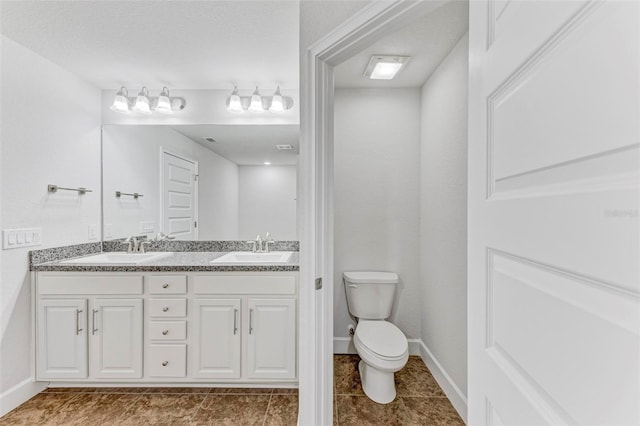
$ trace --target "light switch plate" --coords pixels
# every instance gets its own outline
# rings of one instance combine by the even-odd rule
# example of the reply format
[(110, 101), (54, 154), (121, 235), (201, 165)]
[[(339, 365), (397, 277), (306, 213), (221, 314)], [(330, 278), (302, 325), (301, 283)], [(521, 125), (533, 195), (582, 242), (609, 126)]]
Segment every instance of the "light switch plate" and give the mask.
[(98, 238), (98, 226), (94, 224), (88, 226), (88, 239), (91, 240), (97, 240)]
[(41, 245), (42, 237), (42, 228), (21, 228), (19, 229), (9, 229), (3, 230), (3, 249), (10, 249), (28, 247)]

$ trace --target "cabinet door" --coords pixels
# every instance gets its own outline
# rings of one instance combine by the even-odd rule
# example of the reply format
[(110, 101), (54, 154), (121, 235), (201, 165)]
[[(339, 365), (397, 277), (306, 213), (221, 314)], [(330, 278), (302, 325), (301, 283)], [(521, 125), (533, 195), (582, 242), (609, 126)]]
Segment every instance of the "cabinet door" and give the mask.
[(85, 379), (87, 375), (87, 324), (86, 320), (87, 304), (85, 299), (62, 300), (42, 299), (38, 304), (37, 339), (37, 361), (38, 379)]
[(192, 353), (191, 376), (199, 378), (220, 378), (235, 379), (240, 378), (240, 311), (241, 303), (240, 299), (194, 299), (194, 349)]
[(248, 333), (247, 378), (258, 379), (294, 379), (296, 375), (296, 303), (295, 299), (266, 299), (248, 298), (249, 315), (247, 331)]
[(91, 315), (90, 358), (90, 376), (97, 379), (108, 378), (118, 379), (125, 378), (142, 378), (142, 352), (143, 344), (142, 321), (142, 299), (95, 299), (92, 303)]

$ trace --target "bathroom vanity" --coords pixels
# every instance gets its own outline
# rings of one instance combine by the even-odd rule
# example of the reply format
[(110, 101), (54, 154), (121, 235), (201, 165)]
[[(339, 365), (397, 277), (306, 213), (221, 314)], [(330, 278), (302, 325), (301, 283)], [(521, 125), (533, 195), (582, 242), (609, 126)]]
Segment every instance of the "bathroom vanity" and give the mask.
[(117, 265), (62, 261), (47, 262), (33, 265), (34, 291), (36, 380), (87, 385), (113, 384), (230, 385), (296, 387), (297, 383), (298, 279), (297, 253), (285, 264), (227, 265), (211, 261), (226, 254), (221, 252), (184, 252), (171, 254), (154, 261)]

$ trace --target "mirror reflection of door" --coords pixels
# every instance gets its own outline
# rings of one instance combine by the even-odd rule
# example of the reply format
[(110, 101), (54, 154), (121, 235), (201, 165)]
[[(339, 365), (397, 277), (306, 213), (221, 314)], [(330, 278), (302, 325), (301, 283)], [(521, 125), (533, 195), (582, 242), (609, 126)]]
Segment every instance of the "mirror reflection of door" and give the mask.
[(197, 240), (197, 184), (198, 166), (197, 161), (178, 156), (163, 150), (162, 155), (162, 187), (161, 192), (162, 218), (162, 231), (169, 236), (181, 240)]

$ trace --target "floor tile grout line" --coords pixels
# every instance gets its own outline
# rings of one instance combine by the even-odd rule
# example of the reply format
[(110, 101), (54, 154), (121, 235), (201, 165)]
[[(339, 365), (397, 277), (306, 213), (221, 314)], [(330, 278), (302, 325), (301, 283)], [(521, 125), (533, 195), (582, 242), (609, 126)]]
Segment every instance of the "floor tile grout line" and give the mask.
[[(121, 421), (121, 418), (125, 415), (128, 408), (132, 406), (142, 397), (143, 393), (139, 393), (141, 394), (137, 394), (136, 398), (135, 398), (128, 404), (125, 407), (117, 418), (115, 419), (114, 424), (118, 425)], [(109, 395), (115, 395), (115, 393), (113, 393)], [(132, 394), (128, 394), (126, 395), (130, 395)]]
[(267, 418), (272, 397), (273, 397), (273, 391), (272, 391), (269, 397), (269, 400), (265, 412), (262, 424), (264, 426), (266, 423)]
[(209, 396), (209, 393), (208, 393), (204, 395), (204, 397), (198, 407), (194, 412), (190, 418), (190, 420), (193, 420), (201, 408), (205, 401)]

